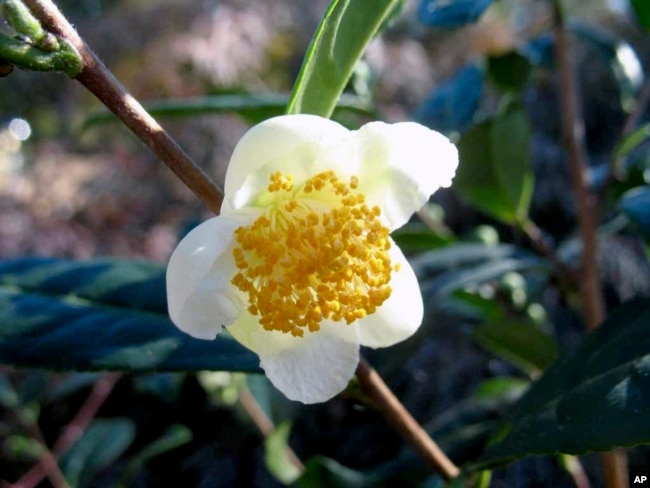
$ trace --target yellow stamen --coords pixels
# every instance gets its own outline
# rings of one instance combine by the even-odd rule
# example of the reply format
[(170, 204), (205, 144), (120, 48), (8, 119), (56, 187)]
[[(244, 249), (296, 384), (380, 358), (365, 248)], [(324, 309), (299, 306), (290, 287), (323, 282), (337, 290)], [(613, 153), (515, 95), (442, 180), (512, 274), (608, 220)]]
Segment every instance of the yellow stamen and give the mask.
[(250, 313), (260, 317), (259, 322), (265, 330), (277, 330), (302, 338), (305, 331), (317, 332), (323, 319), (350, 324), (373, 313), (391, 295), (390, 278), (392, 271), (398, 271), (399, 267), (391, 265), (389, 231), (379, 220), (380, 210), (377, 206), (368, 209), (363, 195), (357, 192), (359, 178), (352, 176), (348, 184), (341, 182), (331, 170), (310, 177), (301, 187), (295, 189), (292, 176), (276, 172), (270, 176), (267, 191), (276, 194), (274, 202), (251, 226), (237, 228), (233, 255), (238, 271), (231, 281), (240, 290), (248, 295)]

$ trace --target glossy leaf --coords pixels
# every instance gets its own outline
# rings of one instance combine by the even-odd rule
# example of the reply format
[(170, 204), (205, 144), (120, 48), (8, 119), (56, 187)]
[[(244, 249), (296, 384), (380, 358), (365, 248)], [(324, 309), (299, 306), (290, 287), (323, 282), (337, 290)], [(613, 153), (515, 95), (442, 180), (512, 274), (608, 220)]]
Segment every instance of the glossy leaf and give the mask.
[(483, 70), (473, 63), (462, 69), (450, 79), (434, 89), (428, 97), (417, 110), (414, 117), (417, 121), (431, 128), (445, 133), (462, 131), (468, 128), (473, 121), (476, 112), (479, 106), (483, 91), (484, 79)]
[(419, 20), (424, 24), (433, 27), (457, 27), (477, 21), (485, 11), (492, 4), (492, 0), (421, 0), (418, 11)]
[(194, 370), (259, 371), (259, 361), (255, 355), (224, 335), (213, 341), (196, 340), (179, 331), (168, 319), (165, 292), (165, 270), (162, 265), (141, 261), (98, 260), (83, 262), (46, 259), (23, 259), (0, 263), (0, 363), (29, 367), (63, 370), (189, 371)]
[(329, 117), (334, 109), (341, 95), (366, 47), (376, 34), (385, 21), (401, 4), (400, 0), (332, 0), (313, 37), (294, 87), (287, 109), (288, 114), (306, 113)]
[(509, 462), (528, 455), (558, 453), (581, 454), (589, 452), (610, 450), (614, 447), (650, 443), (650, 299), (644, 298), (627, 303), (613, 312), (601, 327), (587, 337), (579, 348), (559, 359), (513, 408), (511, 415), (499, 435), (472, 469), (479, 469)]
[(460, 159), (461, 163), (454, 180), (454, 189), (478, 209), (503, 222), (513, 224), (526, 218), (532, 195), (533, 181), (530, 158), (530, 131), (528, 119), (522, 107), (518, 105), (511, 105), (496, 117), (476, 125), (463, 135), (459, 143)]

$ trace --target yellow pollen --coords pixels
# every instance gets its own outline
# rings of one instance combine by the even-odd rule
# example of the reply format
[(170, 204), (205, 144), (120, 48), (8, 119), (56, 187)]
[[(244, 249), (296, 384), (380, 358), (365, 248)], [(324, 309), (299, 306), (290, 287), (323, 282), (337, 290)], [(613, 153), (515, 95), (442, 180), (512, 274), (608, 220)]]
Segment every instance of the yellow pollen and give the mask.
[(373, 313), (390, 297), (392, 290), (389, 284), (392, 272), (400, 270), (398, 265), (392, 265), (388, 251), (390, 247), (389, 230), (380, 222), (380, 207), (367, 207), (363, 194), (358, 193), (359, 179), (353, 175), (347, 183), (341, 182), (332, 170), (314, 175), (298, 187), (294, 186), (292, 176), (276, 172), (270, 175), (267, 191), (274, 194), (274, 201), (252, 225), (235, 230), (234, 260), (238, 271), (230, 282), (249, 297), (248, 311), (259, 318), (260, 325), (266, 330), (280, 331), (301, 338), (305, 331), (317, 332), (323, 319), (350, 324)]

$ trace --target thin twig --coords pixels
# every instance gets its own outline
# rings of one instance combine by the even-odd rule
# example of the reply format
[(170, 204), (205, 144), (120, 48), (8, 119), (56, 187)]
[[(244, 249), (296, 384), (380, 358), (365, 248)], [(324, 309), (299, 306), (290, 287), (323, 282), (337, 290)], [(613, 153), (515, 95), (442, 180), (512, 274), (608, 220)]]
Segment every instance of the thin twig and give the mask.
[(54, 444), (49, 456), (43, 456), (39, 462), (19, 480), (10, 487), (15, 488), (35, 488), (50, 471), (52, 461), (56, 464), (56, 458), (72, 446), (83, 434), (88, 426), (96, 416), (98, 411), (110, 394), (118, 380), (122, 377), (122, 373), (109, 373), (96, 381), (89, 395), (72, 420), (64, 429)]
[(66, 39), (75, 47), (82, 57), (83, 69), (76, 79), (91, 92), (107, 107), (162, 161), (216, 214), (220, 212), (222, 193), (217, 186), (165, 131), (158, 123), (121, 84), (103, 64), (89, 47), (85, 43), (51, 0), (23, 0), (34, 15), (43, 25), (45, 29)]
[(560, 279), (568, 285), (577, 286), (579, 281), (575, 271), (571, 268), (559, 258), (555, 250), (547, 241), (541, 229), (532, 221), (529, 220), (524, 222), (519, 223), (518, 227), (520, 231), (524, 233), (530, 244), (537, 254), (546, 258), (552, 263), (555, 268)]
[(365, 393), (396, 430), (400, 432), (419, 454), (424, 458), (426, 462), (447, 480), (455, 478), (460, 474), (460, 470), (446, 455), (422, 427), (411, 415), (393, 393), (375, 370), (362, 357), (356, 371), (356, 375)]
[(595, 329), (603, 320), (604, 314), (600, 280), (597, 264), (597, 240), (595, 214), (595, 200), (588, 187), (586, 179), (587, 165), (584, 144), (584, 124), (579, 111), (576, 82), (572, 67), (573, 60), (569, 45), (561, 7), (558, 0), (553, 2), (555, 46), (556, 61), (558, 66), (563, 142), (566, 151), (572, 188), (577, 205), (577, 217), (583, 250), (582, 255), (580, 289), (587, 330)]
[[(552, 0), (554, 26), (555, 56), (558, 68), (563, 140), (567, 155), (572, 187), (577, 206), (577, 218), (583, 247), (579, 287), (586, 328), (590, 331), (598, 327), (604, 318), (604, 309), (601, 284), (598, 272), (597, 253), (597, 238), (595, 214), (595, 199), (587, 185), (586, 176), (587, 167), (584, 140), (584, 123), (578, 108), (578, 99), (576, 82), (573, 67), (572, 53), (569, 45), (564, 16), (559, 0)], [(620, 450), (603, 453), (602, 458), (607, 488), (626, 488), (628, 484), (625, 453)]]
[[(275, 427), (273, 423), (259, 405), (255, 398), (247, 388), (243, 387), (239, 393), (239, 401), (241, 405), (261, 432), (264, 437), (268, 436), (272, 432)], [(304, 472), (305, 467), (290, 446), (286, 446), (286, 450), (289, 461), (301, 472)]]

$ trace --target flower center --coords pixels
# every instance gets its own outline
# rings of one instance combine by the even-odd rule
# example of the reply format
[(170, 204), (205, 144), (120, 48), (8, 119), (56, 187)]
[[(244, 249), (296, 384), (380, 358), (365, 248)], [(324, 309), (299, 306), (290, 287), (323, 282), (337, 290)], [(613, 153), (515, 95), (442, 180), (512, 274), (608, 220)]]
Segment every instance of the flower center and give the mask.
[(389, 283), (393, 268), (388, 251), (390, 247), (389, 230), (379, 221), (380, 209), (376, 206), (369, 208), (365, 203), (365, 197), (357, 191), (359, 178), (352, 176), (348, 184), (341, 182), (331, 170), (310, 177), (300, 188), (294, 188), (291, 175), (284, 176), (281, 172), (272, 173), (267, 190), (273, 198), (264, 215), (260, 216), (251, 226), (238, 228), (235, 233), (236, 244), (233, 253), (238, 271), (231, 282), (239, 289), (248, 294), (250, 313), (260, 317), (259, 322), (267, 330), (276, 330), (302, 337), (306, 328), (312, 332), (318, 331), (322, 320), (344, 321), (349, 324), (374, 312), (391, 294)]

